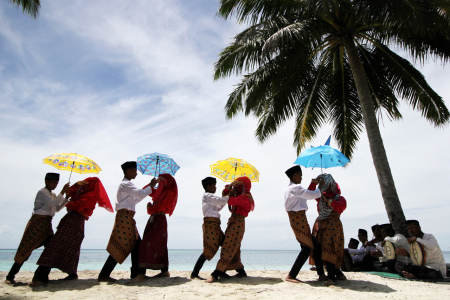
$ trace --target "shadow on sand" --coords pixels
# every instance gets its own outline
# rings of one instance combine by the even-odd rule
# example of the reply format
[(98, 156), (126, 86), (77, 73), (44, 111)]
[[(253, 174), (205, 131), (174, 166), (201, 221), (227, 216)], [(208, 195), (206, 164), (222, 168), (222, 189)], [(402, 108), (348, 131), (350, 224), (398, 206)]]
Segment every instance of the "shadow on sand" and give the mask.
[[(388, 293), (396, 292), (396, 290), (386, 285), (363, 280), (342, 280), (340, 281), (336, 281), (336, 285), (334, 287), (356, 291), (363, 292)], [(324, 282), (314, 281), (304, 281), (304, 283), (314, 287), (324, 287)]]

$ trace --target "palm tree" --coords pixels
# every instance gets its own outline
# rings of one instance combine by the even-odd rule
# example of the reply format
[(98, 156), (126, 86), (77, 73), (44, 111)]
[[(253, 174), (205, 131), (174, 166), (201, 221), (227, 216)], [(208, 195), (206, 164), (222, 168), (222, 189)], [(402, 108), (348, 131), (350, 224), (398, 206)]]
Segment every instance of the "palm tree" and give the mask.
[(19, 7), (22, 7), (24, 13), (26, 13), (35, 18), (39, 15), (40, 1), (41, 0), (8, 0), (11, 2), (15, 5)]
[(391, 50), (388, 46), (396, 46), (412, 55), (414, 60), (422, 62), (429, 57), (437, 58), (447, 62), (450, 57), (449, 20), (450, 0), (393, 0), (387, 1), (367, 0), (222, 0), (217, 14), (226, 19), (234, 15), (240, 23), (248, 23), (249, 27), (237, 35), (229, 46), (223, 49), (215, 66), (215, 80), (235, 74), (247, 73), (229, 96), (225, 109), (227, 117), (231, 118), (243, 110), (246, 115), (254, 114), (259, 120), (255, 135), (263, 143), (290, 117), (296, 117), (294, 140), (298, 152), (315, 137), (320, 127), (328, 122), (333, 124), (333, 134), (338, 142), (341, 152), (351, 158), (360, 134), (365, 127), (388, 218), (396, 231), (407, 235), (404, 224), (405, 218), (397, 193), (378, 125), (383, 112), (393, 121), (402, 117), (398, 107), (400, 98), (421, 112), (423, 116), (436, 127), (444, 126), (449, 121), (449, 112), (440, 96), (430, 87), (421, 73), (408, 61)]

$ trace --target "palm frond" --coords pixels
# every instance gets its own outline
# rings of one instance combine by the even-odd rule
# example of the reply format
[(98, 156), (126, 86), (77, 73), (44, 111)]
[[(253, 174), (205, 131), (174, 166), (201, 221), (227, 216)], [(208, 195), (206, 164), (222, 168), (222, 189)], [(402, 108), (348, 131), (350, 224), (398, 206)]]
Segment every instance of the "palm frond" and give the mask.
[(40, 0), (8, 0), (18, 7), (22, 7), (23, 12), (28, 14), (34, 18), (38, 18), (37, 17), (39, 14), (40, 4)]

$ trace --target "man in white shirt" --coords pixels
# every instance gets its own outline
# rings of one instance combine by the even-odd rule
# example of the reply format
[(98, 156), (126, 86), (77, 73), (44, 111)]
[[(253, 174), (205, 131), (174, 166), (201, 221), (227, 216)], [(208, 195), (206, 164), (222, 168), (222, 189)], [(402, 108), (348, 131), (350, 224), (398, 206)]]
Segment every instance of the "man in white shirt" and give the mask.
[[(203, 252), (198, 259), (191, 274), (191, 279), (204, 279), (199, 277), (199, 273), (206, 260), (210, 260), (215, 256), (224, 239), (224, 234), (220, 226), (221, 223), (219, 211), (226, 205), (229, 199), (229, 196), (225, 196), (221, 197), (214, 195), (216, 191), (216, 179), (212, 177), (207, 177), (202, 180), (202, 185), (205, 191), (202, 198), (202, 208), (204, 219), (202, 228), (203, 230)], [(222, 275), (221, 277), (227, 276)]]
[[(446, 263), (443, 254), (435, 237), (431, 234), (422, 233), (419, 222), (416, 220), (408, 220), (406, 223), (408, 231), (412, 237), (407, 239), (409, 244), (416, 242), (420, 243), (424, 248), (426, 252), (426, 260), (424, 266), (419, 267), (411, 263), (407, 263), (398, 261), (395, 266), (396, 271), (402, 276), (412, 279), (416, 278), (423, 279), (437, 279), (446, 278)], [(408, 252), (404, 249), (399, 249), (395, 252), (400, 255), (409, 256)]]
[[(301, 250), (294, 264), (285, 280), (294, 283), (300, 283), (301, 281), (296, 278), (299, 272), (311, 253), (311, 250), (314, 250), (314, 245), (309, 225), (306, 216), (306, 212), (308, 208), (307, 204), (307, 200), (313, 200), (321, 197), (322, 194), (318, 188), (314, 190), (310, 190), (303, 188), (300, 184), (302, 180), (302, 171), (300, 166), (296, 165), (285, 172), (290, 179), (290, 183), (285, 193), (285, 208), (289, 217), (291, 228), (293, 229), (295, 236), (301, 247)], [(316, 178), (311, 180), (312, 183), (317, 183), (320, 181)]]
[(365, 243), (366, 243), (368, 238), (366, 229), (359, 229), (358, 232), (358, 238), (359, 240), (362, 244), (360, 248), (358, 249), (348, 249), (349, 254), (353, 255), (352, 256), (353, 262), (353, 267), (352, 271), (359, 271), (364, 258), (367, 255), (371, 256), (371, 251), (375, 251), (375, 248), (371, 246), (366, 246)]
[(15, 284), (14, 277), (19, 271), (21, 267), (31, 254), (34, 249), (44, 246), (48, 243), (53, 235), (52, 223), (51, 222), (56, 212), (58, 212), (64, 207), (68, 200), (63, 196), (69, 192), (69, 182), (64, 186), (60, 194), (57, 196), (52, 192), (57, 186), (59, 182), (59, 173), (47, 173), (45, 177), (45, 187), (38, 191), (34, 203), (34, 208), (31, 219), (29, 221), (26, 227), (14, 259), (14, 263), (10, 271), (6, 277), (5, 283), (10, 284)]
[(147, 196), (152, 193), (152, 188), (160, 181), (154, 177), (150, 182), (149, 186), (144, 189), (137, 188), (131, 181), (137, 177), (137, 163), (133, 160), (120, 165), (124, 173), (124, 178), (118, 188), (116, 204), (116, 215), (114, 227), (107, 247), (107, 250), (110, 254), (101, 271), (98, 277), (98, 282), (112, 282), (116, 280), (109, 276), (117, 264), (122, 264), (131, 252), (132, 267), (131, 265), (131, 280), (141, 274), (145, 274), (146, 269), (139, 269), (139, 247), (141, 239), (137, 230), (136, 223), (133, 217), (136, 211), (135, 206)]

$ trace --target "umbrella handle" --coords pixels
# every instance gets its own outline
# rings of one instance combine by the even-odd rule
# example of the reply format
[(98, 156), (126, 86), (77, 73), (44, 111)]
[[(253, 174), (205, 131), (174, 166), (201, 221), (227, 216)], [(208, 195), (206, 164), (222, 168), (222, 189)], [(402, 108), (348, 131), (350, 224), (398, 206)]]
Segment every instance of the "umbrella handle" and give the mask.
[(75, 163), (75, 161), (73, 161), (73, 162), (70, 175), (69, 180), (69, 184), (70, 182), (70, 181), (72, 173)]

